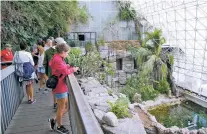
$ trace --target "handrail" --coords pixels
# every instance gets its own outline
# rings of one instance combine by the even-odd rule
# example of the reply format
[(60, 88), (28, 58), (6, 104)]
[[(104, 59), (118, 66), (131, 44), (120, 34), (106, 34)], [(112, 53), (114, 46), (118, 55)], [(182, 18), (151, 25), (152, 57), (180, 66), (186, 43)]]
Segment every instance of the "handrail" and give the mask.
[(14, 73), (15, 70), (14, 65), (11, 65), (6, 68), (2, 70), (0, 70), (1, 78), (0, 76), (0, 81), (1, 81), (11, 74)]
[(85, 98), (81, 89), (74, 75), (73, 74), (68, 76), (67, 79), (67, 84), (69, 88), (69, 101), (70, 105), (69, 112), (71, 124), (73, 134), (103, 134), (103, 132), (94, 115), (89, 105), (85, 99)]
[(18, 80), (14, 73), (15, 70), (13, 65), (12, 65), (0, 71), (1, 75), (1, 88), (0, 93), (1, 95), (0, 100), (1, 108), (0, 112), (1, 118), (1, 122), (0, 133), (3, 134), (7, 128), (20, 103), (21, 103), (22, 97), (23, 99), (24, 93), (22, 87), (20, 87)]

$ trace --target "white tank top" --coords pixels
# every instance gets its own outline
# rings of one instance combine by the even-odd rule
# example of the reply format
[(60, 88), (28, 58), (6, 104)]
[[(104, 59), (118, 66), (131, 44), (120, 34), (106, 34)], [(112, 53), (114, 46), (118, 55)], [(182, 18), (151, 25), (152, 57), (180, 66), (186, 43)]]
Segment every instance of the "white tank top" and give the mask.
[(39, 53), (38, 58), (38, 67), (43, 67), (44, 54), (44, 51), (41, 56)]

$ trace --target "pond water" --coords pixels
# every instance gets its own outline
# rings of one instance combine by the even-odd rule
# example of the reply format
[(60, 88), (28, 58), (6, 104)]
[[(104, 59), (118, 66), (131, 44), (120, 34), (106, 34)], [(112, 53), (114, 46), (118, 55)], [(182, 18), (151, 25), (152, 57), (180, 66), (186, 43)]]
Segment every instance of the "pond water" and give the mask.
[(174, 126), (176, 126), (180, 128), (186, 128), (186, 126), (189, 130), (198, 129), (203, 127), (207, 128), (207, 108), (205, 108), (192, 102), (193, 101), (184, 101), (180, 104), (172, 105), (171, 106), (164, 104), (159, 106), (152, 109), (149, 109), (148, 112), (156, 117), (156, 120), (163, 125), (168, 128)]

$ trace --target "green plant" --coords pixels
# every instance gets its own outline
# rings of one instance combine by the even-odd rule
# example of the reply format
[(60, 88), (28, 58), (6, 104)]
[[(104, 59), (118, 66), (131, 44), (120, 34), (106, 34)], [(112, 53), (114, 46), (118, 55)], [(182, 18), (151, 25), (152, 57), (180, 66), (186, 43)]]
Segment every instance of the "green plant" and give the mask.
[(85, 50), (87, 55), (89, 52), (93, 52), (95, 49), (95, 47), (91, 42), (87, 42), (85, 45)]
[(96, 44), (97, 51), (99, 51), (99, 47), (102, 46), (104, 46), (105, 43), (104, 38), (102, 35), (99, 40), (98, 38), (98, 40)]
[[(142, 90), (142, 97), (145, 99), (149, 97), (144, 97), (145, 92), (149, 92), (150, 95), (150, 92), (153, 98), (156, 96), (158, 90), (161, 93), (166, 93), (169, 89), (169, 84), (172, 78), (172, 77), (169, 76), (172, 75), (171, 69), (172, 70), (171, 66), (173, 65), (173, 56), (171, 55), (165, 56), (165, 58), (164, 59), (161, 55), (162, 46), (165, 42), (165, 38), (162, 36), (162, 32), (160, 29), (156, 29), (152, 32), (147, 32), (146, 34), (146, 38), (142, 43), (141, 47), (138, 48), (132, 47), (128, 49), (132, 54), (132, 56), (136, 59), (137, 63), (140, 67), (138, 70), (139, 71), (137, 80), (138, 84), (136, 82), (137, 86), (132, 86), (134, 88), (140, 91), (140, 94)], [(127, 87), (131, 87), (131, 85), (134, 85), (129, 82)], [(154, 92), (156, 92), (154, 97), (153, 94)], [(149, 78), (148, 79), (148, 80), (145, 79)], [(140, 79), (142, 78), (143, 80)]]
[(136, 93), (142, 94), (141, 95), (141, 97), (143, 101), (150, 100), (151, 100), (157, 97), (158, 93), (153, 87), (150, 81), (150, 80), (146, 79), (148, 78), (143, 76), (138, 77), (136, 76), (129, 79), (128, 78), (126, 85), (121, 91), (123, 93), (129, 97), (130, 101), (133, 102), (133, 98)]
[(108, 102), (108, 103), (110, 106), (110, 111), (114, 113), (117, 117), (118, 118), (122, 118), (131, 116), (129, 115), (128, 106), (129, 102), (128, 98), (121, 97), (123, 98), (119, 98), (116, 102), (112, 103), (113, 102)]
[(134, 8), (132, 7), (131, 6), (132, 3), (129, 1), (119, 1), (119, 11), (118, 16), (120, 20), (128, 21), (133, 20), (135, 20), (136, 16), (136, 12)]
[(168, 93), (169, 89), (170, 91), (170, 86), (166, 79), (162, 79), (161, 82), (160, 80), (156, 88), (154, 89), (160, 92), (161, 93)]
[(81, 52), (80, 48), (71, 48), (70, 52), (68, 56), (70, 66), (71, 65), (73, 65), (79, 67), (82, 65), (82, 59)]
[(2, 44), (9, 43), (13, 45), (19, 45), (21, 41), (27, 42), (28, 45), (32, 45), (38, 38), (47, 36), (51, 36), (55, 37), (64, 35), (69, 30), (69, 26), (74, 22), (87, 23), (88, 18), (89, 16), (87, 11), (85, 7), (79, 7), (77, 1), (1, 1), (1, 40)]
[(70, 46), (71, 47), (76, 47), (76, 45), (75, 41), (70, 39), (66, 39), (66, 41)]

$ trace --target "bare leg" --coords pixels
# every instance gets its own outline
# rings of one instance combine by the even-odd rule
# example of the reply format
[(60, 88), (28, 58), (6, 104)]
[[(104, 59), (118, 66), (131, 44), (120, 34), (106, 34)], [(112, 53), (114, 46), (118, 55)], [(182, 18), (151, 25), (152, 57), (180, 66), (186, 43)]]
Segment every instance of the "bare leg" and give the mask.
[(28, 85), (26, 85), (26, 93), (29, 101), (30, 99), (31, 101), (30, 93), (28, 87)]
[(43, 75), (44, 74), (40, 73), (38, 74), (40, 79), (39, 86), (41, 89), (44, 87), (44, 83), (43, 79), (44, 81)]
[(53, 96), (54, 104), (58, 102), (57, 101), (56, 96), (54, 92), (52, 92)]
[(26, 88), (27, 88), (29, 95), (31, 100), (33, 100), (33, 89), (32, 84), (28, 84)]
[(59, 128), (62, 124), (62, 118), (64, 111), (65, 107), (65, 103), (67, 98), (63, 98), (61, 99), (57, 99), (58, 107), (56, 114), (56, 120)]

